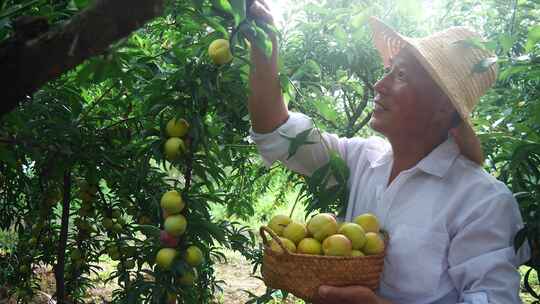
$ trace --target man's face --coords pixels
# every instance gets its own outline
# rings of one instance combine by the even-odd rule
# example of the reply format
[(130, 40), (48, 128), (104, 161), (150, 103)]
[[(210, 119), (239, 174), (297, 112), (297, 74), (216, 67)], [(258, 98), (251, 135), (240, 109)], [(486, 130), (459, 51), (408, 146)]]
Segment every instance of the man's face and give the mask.
[(373, 129), (383, 134), (391, 140), (395, 138), (404, 139), (409, 138), (420, 139), (429, 132), (442, 132), (441, 128), (446, 127), (446, 122), (441, 116), (441, 112), (451, 112), (452, 108), (437, 85), (423, 68), (410, 51), (403, 49), (393, 60), (385, 76), (376, 83), (374, 87), (376, 94), (374, 101), (374, 111), (370, 124)]

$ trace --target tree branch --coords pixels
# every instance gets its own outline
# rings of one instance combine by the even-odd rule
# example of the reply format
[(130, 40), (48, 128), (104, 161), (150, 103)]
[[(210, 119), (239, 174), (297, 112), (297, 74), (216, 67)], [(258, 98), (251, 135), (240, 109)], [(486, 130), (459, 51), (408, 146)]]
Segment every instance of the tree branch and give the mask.
[(75, 67), (88, 58), (101, 54), (107, 49), (109, 45), (125, 37), (148, 21), (161, 14), (163, 10), (164, 0), (97, 0), (95, 4), (74, 17), (68, 22), (58, 28), (40, 35), (36, 38), (27, 40), (11, 39), (0, 44), (0, 77), (5, 80), (1, 82), (0, 90), (6, 94), (0, 103), (0, 117), (14, 109), (24, 100), (28, 100), (33, 93), (46, 83), (57, 78), (65, 72)]
[(62, 208), (61, 223), (61, 229), (58, 247), (57, 263), (54, 268), (56, 284), (56, 298), (58, 303), (64, 303), (66, 295), (65, 292), (65, 280), (64, 276), (65, 270), (65, 256), (67, 245), (68, 236), (69, 218), (69, 213), (71, 197), (70, 193), (71, 185), (71, 169), (66, 169), (64, 176), (64, 187)]

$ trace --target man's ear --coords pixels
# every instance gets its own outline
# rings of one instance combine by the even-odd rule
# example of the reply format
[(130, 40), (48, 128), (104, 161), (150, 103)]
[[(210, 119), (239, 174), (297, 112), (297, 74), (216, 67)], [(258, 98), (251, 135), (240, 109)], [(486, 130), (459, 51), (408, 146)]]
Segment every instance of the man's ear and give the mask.
[(459, 126), (459, 121), (457, 122), (455, 121), (456, 117), (460, 119), (460, 117), (454, 107), (445, 95), (441, 100), (438, 101), (439, 103), (433, 116), (434, 125), (439, 126), (445, 130), (448, 130), (455, 127)]

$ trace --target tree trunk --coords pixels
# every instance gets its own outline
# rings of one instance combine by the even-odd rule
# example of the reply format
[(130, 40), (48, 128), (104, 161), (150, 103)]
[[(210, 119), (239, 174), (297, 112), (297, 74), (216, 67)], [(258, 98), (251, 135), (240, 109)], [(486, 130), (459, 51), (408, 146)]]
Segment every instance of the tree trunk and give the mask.
[(57, 78), (65, 72), (75, 67), (88, 58), (101, 54), (113, 43), (126, 36), (163, 12), (164, 0), (97, 0), (95, 4), (74, 17), (68, 22), (57, 28), (41, 34), (36, 37), (25, 37), (16, 33), (15, 37), (0, 44), (0, 78), (5, 80), (0, 82), (0, 90), (5, 96), (0, 102), (0, 117), (11, 111), (22, 102), (31, 99), (31, 95), (46, 83)]

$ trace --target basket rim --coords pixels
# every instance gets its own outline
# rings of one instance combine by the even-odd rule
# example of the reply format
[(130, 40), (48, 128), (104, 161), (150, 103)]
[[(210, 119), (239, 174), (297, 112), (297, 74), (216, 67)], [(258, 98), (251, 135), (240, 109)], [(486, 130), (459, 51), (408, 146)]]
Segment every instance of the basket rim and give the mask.
[[(388, 246), (390, 237), (388, 232), (384, 229), (380, 229), (380, 233), (382, 233), (384, 237), (384, 244), (385, 244), (383, 252), (376, 254), (372, 255), (358, 256), (329, 256), (325, 255), (305, 254), (301, 253), (291, 252), (284, 246), (279, 237), (272, 229), (267, 226), (261, 226), (259, 230), (260, 230), (260, 234), (263, 240), (265, 254), (276, 256), (290, 255), (291, 256), (304, 257), (326, 259), (344, 260), (361, 259), (379, 259), (385, 256)], [(269, 243), (270, 242), (267, 238), (266, 233), (270, 234), (271, 238), (278, 243), (279, 246), (283, 249), (281, 253), (275, 251), (270, 248)]]

